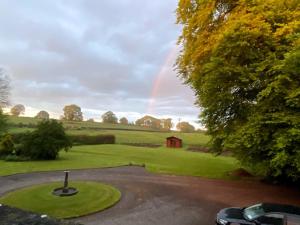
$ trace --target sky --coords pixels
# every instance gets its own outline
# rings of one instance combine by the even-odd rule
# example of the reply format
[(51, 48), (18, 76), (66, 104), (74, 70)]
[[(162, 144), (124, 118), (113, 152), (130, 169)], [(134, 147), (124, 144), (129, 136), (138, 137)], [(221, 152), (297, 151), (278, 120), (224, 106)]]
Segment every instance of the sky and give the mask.
[(56, 118), (63, 114), (63, 106), (71, 104), (76, 104), (81, 107), (85, 119), (93, 118), (98, 121), (104, 112), (111, 110), (119, 117), (126, 116), (131, 122), (145, 115), (151, 115), (161, 118), (171, 117), (176, 124), (179, 118), (190, 122), (197, 127), (199, 109), (194, 105), (195, 97), (191, 88), (185, 85), (174, 70), (174, 64), (180, 48), (176, 43), (180, 32), (180, 26), (176, 24), (176, 17), (175, 12), (178, 0), (47, 0), (28, 0), (24, 1), (14, 0), (0, 0), (0, 66), (6, 70), (11, 79), (11, 104), (23, 104), (26, 108), (25, 116), (34, 116), (39, 110), (45, 110), (49, 112), (51, 117)]

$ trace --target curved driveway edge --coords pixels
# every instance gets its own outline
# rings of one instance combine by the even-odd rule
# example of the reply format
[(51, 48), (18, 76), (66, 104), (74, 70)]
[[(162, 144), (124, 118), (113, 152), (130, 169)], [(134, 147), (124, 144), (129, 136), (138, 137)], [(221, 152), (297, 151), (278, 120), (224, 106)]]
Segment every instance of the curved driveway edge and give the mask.
[[(119, 203), (113, 207), (102, 212), (79, 218), (72, 220), (87, 225), (197, 225), (210, 225), (214, 224), (215, 215), (221, 208), (233, 206), (244, 206), (253, 204), (259, 202), (271, 202), (300, 205), (300, 191), (292, 188), (274, 186), (252, 181), (227, 181), (193, 177), (153, 174), (140, 167), (118, 167), (118, 168), (73, 170), (70, 174), (70, 180), (84, 180), (97, 181), (111, 184), (118, 188), (122, 193), (122, 197)], [(59, 171), (54, 171), (50, 172), (38, 172), (0, 177), (0, 195), (17, 189), (36, 184), (57, 181), (63, 181), (63, 173)]]

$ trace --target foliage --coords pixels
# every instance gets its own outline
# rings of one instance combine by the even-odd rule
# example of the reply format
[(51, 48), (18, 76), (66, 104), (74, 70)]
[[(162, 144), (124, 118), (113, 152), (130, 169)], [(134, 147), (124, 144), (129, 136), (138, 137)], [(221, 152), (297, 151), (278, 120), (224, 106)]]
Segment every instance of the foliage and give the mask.
[(5, 115), (4, 114), (1, 108), (0, 109), (0, 136), (4, 134), (6, 131), (8, 126), (7, 121), (7, 116)]
[(88, 145), (105, 144), (115, 144), (115, 136), (113, 135), (98, 135), (94, 136), (84, 135), (70, 135), (69, 137), (72, 141), (74, 144), (81, 145)]
[(7, 134), (3, 136), (0, 143), (0, 155), (1, 157), (13, 154), (14, 150), (14, 143), (11, 135), (9, 134)]
[(15, 105), (14, 107), (12, 107), (10, 111), (13, 116), (18, 116), (22, 114), (24, 114), (25, 110), (25, 109), (24, 105), (20, 104)]
[(101, 116), (102, 118), (102, 122), (105, 123), (117, 124), (118, 122), (118, 118), (116, 116), (112, 111), (109, 111), (105, 113)]
[(187, 122), (182, 121), (184, 122), (179, 122), (176, 126), (177, 130), (179, 130), (181, 132), (187, 132), (185, 133), (195, 132), (195, 127), (190, 124)]
[(6, 71), (2, 68), (0, 68), (0, 108), (7, 106), (8, 106), (9, 102), (10, 86), (10, 81)]
[(88, 122), (95, 122), (93, 118), (91, 118), (86, 121)]
[(34, 117), (38, 119), (43, 119), (48, 120), (49, 118), (49, 113), (45, 111), (41, 111)]
[(173, 126), (172, 119), (170, 118), (166, 119), (162, 119), (161, 122), (162, 130), (169, 131), (170, 131)]
[(71, 142), (65, 133), (64, 129), (61, 123), (59, 123), (55, 120), (45, 120), (39, 123), (36, 130), (26, 135), (25, 136), (22, 141), (23, 147), (21, 154), (30, 158), (33, 159), (52, 160), (57, 158), (59, 151), (63, 149), (66, 151), (71, 147)]
[(139, 119), (135, 122), (136, 125), (141, 126), (148, 127), (154, 129), (161, 129), (161, 121), (158, 119), (154, 117), (146, 115), (146, 116), (143, 117)]
[(68, 105), (63, 108), (64, 114), (63, 119), (69, 121), (81, 121), (83, 120), (83, 116), (81, 110), (82, 109), (78, 106), (74, 104), (70, 104), (72, 105)]
[(198, 98), (198, 104), (202, 108), (201, 119), (206, 126), (209, 134), (212, 135), (212, 144), (216, 152), (221, 152), (224, 148), (232, 149), (243, 162), (252, 166), (263, 167), (266, 175), (278, 179), (283, 178), (296, 181), (300, 179), (300, 155), (299, 151), (300, 125), (300, 81), (299, 77), (300, 65), (300, 5), (298, 0), (287, 0), (283, 1), (271, 0), (202, 0), (198, 1), (186, 0), (180, 0), (177, 11), (178, 23), (183, 24), (183, 31), (178, 43), (182, 43), (183, 49), (177, 61), (177, 68), (179, 73), (194, 90)]
[(121, 124), (128, 125), (128, 119), (126, 117), (122, 117), (121, 119), (120, 117), (119, 123)]

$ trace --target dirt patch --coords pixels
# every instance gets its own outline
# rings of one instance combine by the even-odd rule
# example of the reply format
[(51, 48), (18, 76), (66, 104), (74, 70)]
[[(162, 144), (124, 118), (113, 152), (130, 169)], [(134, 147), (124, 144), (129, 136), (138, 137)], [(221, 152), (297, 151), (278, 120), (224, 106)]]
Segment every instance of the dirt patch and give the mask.
[(238, 168), (240, 169), (237, 169), (229, 173), (231, 174), (228, 174), (234, 177), (245, 178), (249, 178), (254, 177), (253, 175), (246, 170), (242, 168)]

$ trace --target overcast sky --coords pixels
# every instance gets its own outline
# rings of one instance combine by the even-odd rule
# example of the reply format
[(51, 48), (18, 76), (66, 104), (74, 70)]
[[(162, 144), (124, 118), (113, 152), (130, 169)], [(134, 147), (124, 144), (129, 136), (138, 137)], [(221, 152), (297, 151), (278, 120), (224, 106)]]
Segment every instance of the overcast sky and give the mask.
[(56, 118), (62, 115), (62, 108), (68, 104), (78, 104), (82, 109), (85, 119), (91, 118), (100, 119), (102, 113), (108, 110), (115, 112), (119, 116), (126, 116), (132, 121), (146, 114), (154, 115), (160, 118), (171, 117), (175, 123), (179, 118), (193, 122), (197, 121), (199, 109), (194, 106), (195, 98), (191, 89), (184, 85), (173, 70), (173, 66), (178, 52), (176, 41), (180, 33), (180, 27), (175, 24), (175, 11), (178, 0), (43, 0), (25, 1), (13, 0), (0, 0), (0, 66), (5, 68), (10, 75), (12, 88), (11, 104), (24, 104), (26, 108), (26, 115), (32, 115), (41, 110), (47, 110), (52, 117)]

